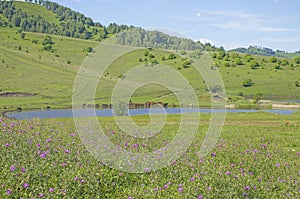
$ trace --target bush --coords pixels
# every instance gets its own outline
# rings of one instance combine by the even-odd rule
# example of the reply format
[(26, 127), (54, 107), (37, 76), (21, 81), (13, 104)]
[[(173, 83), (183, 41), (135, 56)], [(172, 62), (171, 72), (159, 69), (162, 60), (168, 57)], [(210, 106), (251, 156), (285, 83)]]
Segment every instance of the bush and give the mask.
[(281, 65), (277, 65), (273, 67), (275, 68), (273, 69), (279, 70), (283, 69), (279, 66)]
[(251, 81), (253, 80), (251, 79), (246, 79), (245, 81), (244, 79), (243, 86), (246, 87), (250, 87), (255, 83)]
[(86, 52), (90, 53), (91, 51), (92, 53), (93, 49), (92, 47), (88, 47), (86, 50)]
[(271, 57), (270, 60), (272, 63), (276, 63), (277, 62), (277, 58), (273, 57)]
[(250, 62), (250, 65), (251, 69), (257, 69), (259, 67), (259, 63), (253, 60)]
[(243, 92), (240, 92), (236, 95), (239, 96), (243, 96), (244, 95)]
[(49, 51), (52, 50), (52, 45), (48, 44), (46, 45), (44, 45), (43, 50)]
[(149, 54), (149, 51), (147, 50), (145, 51), (144, 52), (144, 56), (146, 56), (146, 58)]
[(191, 65), (191, 63), (187, 60), (183, 62), (182, 65), (183, 68), (189, 68)]
[(300, 64), (300, 56), (299, 56), (295, 58), (294, 61), (296, 64)]
[(171, 54), (169, 54), (168, 58), (172, 60), (172, 59), (176, 59), (176, 54), (175, 56), (172, 52)]
[(234, 61), (235, 64), (238, 65), (243, 65), (243, 63), (241, 59), (240, 58), (236, 58)]
[(262, 99), (263, 94), (261, 93), (256, 93), (253, 97), (254, 102), (257, 103)]

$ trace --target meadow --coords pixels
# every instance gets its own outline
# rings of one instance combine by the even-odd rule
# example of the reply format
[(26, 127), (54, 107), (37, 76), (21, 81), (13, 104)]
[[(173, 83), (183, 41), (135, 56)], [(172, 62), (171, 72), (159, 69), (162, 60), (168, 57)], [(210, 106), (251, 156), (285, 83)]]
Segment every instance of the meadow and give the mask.
[[(6, 96), (0, 96), (0, 111), (11, 110), (15, 110), (18, 106), (23, 109), (34, 108), (38, 108), (45, 109), (48, 105), (52, 108), (70, 108), (74, 81), (77, 72), (84, 60), (95, 53), (88, 54), (87, 49), (90, 48), (95, 49), (99, 42), (51, 35), (53, 44), (51, 50), (45, 50), (43, 43), (48, 35), (37, 33), (23, 32), (25, 38), (21, 38), (22, 33), (16, 28), (6, 28), (0, 27), (0, 54), (1, 58), (0, 63), (0, 94), (11, 93), (27, 94), (13, 97)], [(249, 62), (248, 64), (246, 55), (230, 52), (226, 52), (226, 56), (222, 58), (212, 58), (213, 65), (206, 68), (209, 70), (214, 67), (218, 67), (223, 79), (227, 96), (233, 100), (229, 102), (241, 107), (245, 104), (249, 105), (248, 99), (250, 99), (257, 93), (263, 93), (263, 99), (279, 100), (300, 99), (299, 87), (294, 84), (300, 80), (298, 75), (300, 69), (299, 64), (295, 64), (293, 59), (277, 58), (277, 63), (270, 62), (270, 57), (260, 56), (251, 56), (260, 66), (252, 70)], [(159, 49), (154, 49), (149, 52), (149, 57), (144, 54), (147, 49), (141, 48), (141, 49), (124, 55), (113, 62), (102, 77), (96, 93), (96, 103), (109, 103), (112, 88), (123, 76), (126, 71), (138, 65), (145, 65), (145, 68), (158, 63), (167, 65), (175, 69), (185, 77), (187, 78), (197, 95), (201, 106), (209, 106), (210, 101), (209, 94), (209, 90), (206, 86), (200, 74), (196, 73), (193, 63), (199, 55), (199, 51), (190, 51), (186, 52), (176, 51), (170, 51)], [(178, 102), (170, 90), (156, 85), (147, 85), (134, 93), (133, 100), (137, 103), (143, 103), (147, 101), (164, 101), (170, 104)], [(244, 87), (243, 82), (247, 79), (251, 79), (254, 84), (250, 87)], [(184, 66), (184, 61), (189, 61), (193, 65)], [(113, 37), (105, 41), (108, 43), (113, 43)], [(172, 53), (177, 55), (171, 59), (167, 57)], [(285, 63), (285, 65), (281, 64), (280, 69), (274, 69), (280, 63)], [(235, 64), (237, 59), (243, 63), (240, 65)]]
[[(9, 119), (0, 119), (0, 177), (0, 198), (7, 198), (163, 198), (297, 198), (300, 193), (300, 143), (300, 121), (299, 113), (288, 115), (282, 115), (267, 113), (232, 113), (227, 115), (226, 122), (216, 146), (207, 156), (200, 158), (197, 153), (200, 148), (205, 134), (208, 128), (210, 114), (201, 114), (200, 127), (193, 142), (186, 152), (177, 160), (167, 167), (158, 170), (137, 174), (124, 172), (110, 168), (94, 158), (83, 145), (77, 133), (72, 119), (54, 119), (42, 120), (38, 119), (18, 121)], [(120, 130), (115, 123), (113, 118), (98, 118), (106, 135), (113, 143), (133, 152), (140, 152), (151, 151), (165, 145), (175, 136), (180, 119), (180, 115), (168, 115), (166, 124), (160, 133), (149, 139), (139, 139), (129, 136)], [(138, 125), (146, 125), (149, 121), (149, 116), (137, 116), (132, 118)], [(190, 122), (196, 121), (191, 115)]]

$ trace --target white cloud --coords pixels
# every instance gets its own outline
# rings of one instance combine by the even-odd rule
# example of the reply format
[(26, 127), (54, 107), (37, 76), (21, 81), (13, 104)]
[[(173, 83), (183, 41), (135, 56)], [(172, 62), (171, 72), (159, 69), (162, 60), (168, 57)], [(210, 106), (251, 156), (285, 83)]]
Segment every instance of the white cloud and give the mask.
[(267, 37), (263, 38), (260, 38), (259, 41), (269, 43), (300, 43), (300, 37), (290, 37), (276, 38)]
[(197, 18), (198, 17), (202, 17), (203, 16), (202, 13), (198, 12), (199, 13), (196, 13)]
[(207, 38), (201, 38), (194, 41), (199, 41), (204, 44), (207, 43), (209, 43), (213, 45), (217, 45), (219, 43), (216, 41), (214, 41)]
[(270, 27), (253, 21), (241, 22), (235, 21), (237, 22), (229, 22), (218, 24), (214, 24), (214, 26), (224, 29), (239, 30), (248, 30), (266, 32), (277, 32), (294, 31), (291, 29), (280, 28), (274, 27)]
[(278, 27), (274, 27), (269, 25), (265, 25), (271, 23), (265, 18), (267, 17), (263, 16), (238, 10), (230, 10), (228, 11), (211, 11), (210, 14), (218, 15), (223, 16), (223, 22), (215, 24), (213, 25), (215, 26), (223, 29), (240, 30), (248, 30), (266, 32), (277, 32), (290, 31), (294, 31), (291, 29), (284, 28)]

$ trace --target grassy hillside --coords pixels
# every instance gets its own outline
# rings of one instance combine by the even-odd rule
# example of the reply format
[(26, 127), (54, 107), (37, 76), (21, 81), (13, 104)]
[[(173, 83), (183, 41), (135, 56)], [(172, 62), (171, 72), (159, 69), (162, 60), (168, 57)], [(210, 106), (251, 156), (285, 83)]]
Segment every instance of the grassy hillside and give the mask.
[(51, 36), (54, 43), (51, 51), (43, 50), (42, 42), (46, 37), (46, 35), (35, 33), (25, 33), (25, 38), (22, 39), (17, 29), (0, 28), (0, 66), (1, 70), (0, 87), (0, 94), (13, 92), (28, 93), (27, 97), (1, 97), (1, 108), (12, 106), (44, 107), (44, 104), (62, 104), (66, 103), (70, 105), (71, 99), (70, 99), (73, 81), (77, 70), (86, 55), (85, 49), (89, 47), (95, 47), (98, 42), (87, 41), (57, 36)]
[[(51, 36), (53, 44), (51, 50), (45, 50), (43, 43), (47, 36), (44, 34), (26, 32), (22, 39), (21, 34), (16, 28), (0, 28), (0, 54), (1, 55), (0, 66), (1, 71), (0, 78), (0, 94), (2, 94), (0, 102), (0, 106), (1, 110), (19, 107), (27, 108), (30, 107), (45, 108), (46, 106), (57, 107), (71, 106), (71, 99), (74, 80), (76, 74), (79, 67), (87, 55), (87, 47), (95, 48), (99, 42), (56, 36)], [(250, 62), (246, 61), (250, 58), (242, 54), (232, 53), (226, 53), (222, 55), (211, 53), (212, 60), (222, 74), (227, 94), (236, 104), (243, 104), (243, 98), (252, 98), (253, 95), (259, 92), (263, 94), (263, 99), (300, 99), (300, 88), (295, 85), (297, 81), (300, 82), (299, 74), (300, 66), (290, 59), (277, 58), (276, 62), (271, 62), (270, 57), (258, 56), (252, 56)], [(153, 67), (155, 67), (156, 62), (170, 66), (177, 70), (189, 80), (191, 85), (196, 92), (201, 105), (209, 105), (209, 93), (201, 77), (192, 66), (184, 68), (183, 64), (186, 60), (177, 54), (175, 59), (167, 59), (172, 52), (163, 50), (158, 50), (154, 49), (148, 52), (155, 57), (144, 56), (146, 49), (141, 49), (127, 54), (113, 62), (101, 79), (96, 96), (96, 103), (109, 103), (112, 89), (122, 75), (127, 71), (133, 67), (141, 64), (147, 67), (153, 62)], [(133, 97), (133, 101), (143, 103), (147, 101), (162, 101), (172, 103), (177, 103), (175, 96), (166, 88), (156, 85), (146, 85), (145, 88), (141, 88), (136, 91)], [(243, 81), (250, 78), (254, 84), (250, 87), (243, 87)], [(192, 62), (194, 58), (190, 53), (195, 54), (196, 51), (192, 52), (179, 52), (183, 54), (187, 53), (188, 61)], [(254, 62), (258, 63), (257, 67), (251, 68)], [(12, 97), (8, 93), (19, 93)]]
[(16, 9), (21, 9), (22, 11), (35, 16), (40, 16), (46, 20), (46, 21), (50, 23), (59, 24), (59, 20), (52, 11), (48, 10), (44, 7), (37, 4), (33, 4), (24, 2), (14, 2)]

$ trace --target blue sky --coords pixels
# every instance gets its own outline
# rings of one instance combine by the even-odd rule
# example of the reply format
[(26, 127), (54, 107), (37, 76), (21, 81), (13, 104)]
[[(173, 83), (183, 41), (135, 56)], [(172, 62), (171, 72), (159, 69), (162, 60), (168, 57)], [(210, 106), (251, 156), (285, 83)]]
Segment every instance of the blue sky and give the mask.
[(114, 22), (121, 24), (132, 25), (145, 28), (165, 29), (179, 33), (194, 40), (199, 40), (203, 42), (209, 42), (217, 46), (222, 46), (226, 49), (230, 49), (238, 47), (246, 47), (250, 45), (255, 45), (273, 48), (291, 52), (300, 50), (300, 0), (152, 0), (148, 1), (142, 0), (53, 0), (62, 5), (69, 7), (90, 17), (95, 21), (100, 22), (105, 25)]

